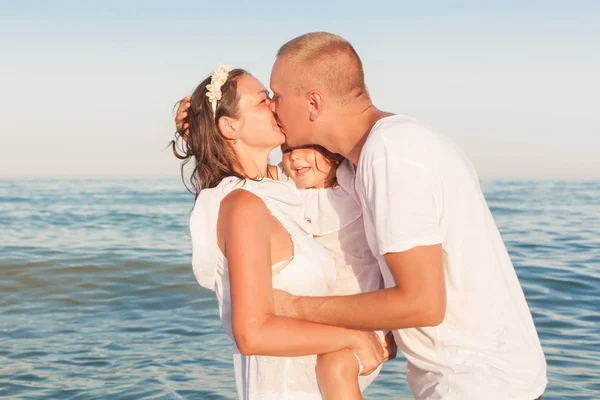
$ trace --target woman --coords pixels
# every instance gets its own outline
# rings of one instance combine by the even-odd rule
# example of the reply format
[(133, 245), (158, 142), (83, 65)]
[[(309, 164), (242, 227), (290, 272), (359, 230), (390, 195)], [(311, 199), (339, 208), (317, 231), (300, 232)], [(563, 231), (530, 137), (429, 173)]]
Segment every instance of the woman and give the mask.
[(299, 295), (324, 296), (335, 276), (335, 268), (330, 257), (311, 236), (309, 223), (304, 219), (301, 194), (288, 184), (269, 179), (268, 154), (286, 141), (269, 109), (270, 100), (263, 84), (243, 70), (220, 66), (211, 76), (203, 81), (192, 94), (186, 120), (187, 128), (180, 150), (172, 143), (177, 156), (187, 162), (193, 159), (194, 167), (191, 180), (196, 192), (196, 201), (190, 222), (193, 250), (193, 269), (199, 283), (216, 292), (223, 327), (235, 342), (234, 363), (239, 399), (321, 399), (315, 373), (316, 355), (349, 350), (365, 365), (365, 373), (373, 371), (383, 360), (384, 350), (377, 334), (317, 324), (274, 315), (272, 293), (273, 287)]

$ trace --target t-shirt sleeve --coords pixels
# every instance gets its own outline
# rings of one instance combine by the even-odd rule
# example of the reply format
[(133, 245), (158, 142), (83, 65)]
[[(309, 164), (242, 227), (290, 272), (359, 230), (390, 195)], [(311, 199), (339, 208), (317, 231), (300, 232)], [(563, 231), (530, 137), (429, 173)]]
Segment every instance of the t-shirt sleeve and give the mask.
[(381, 255), (388, 253), (407, 251), (417, 246), (431, 245), (441, 243), (442, 239), (432, 179), (426, 168), (409, 160), (387, 156), (381, 159), (374, 160), (364, 171), (363, 184), (366, 207), (371, 215), (375, 228), (378, 248)]

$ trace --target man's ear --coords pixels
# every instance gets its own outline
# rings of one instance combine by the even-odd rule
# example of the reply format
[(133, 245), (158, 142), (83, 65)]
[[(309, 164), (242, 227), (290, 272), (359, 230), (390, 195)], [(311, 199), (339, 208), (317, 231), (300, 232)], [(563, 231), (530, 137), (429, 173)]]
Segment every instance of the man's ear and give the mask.
[(217, 124), (220, 132), (223, 137), (228, 140), (234, 140), (239, 138), (238, 126), (235, 119), (229, 117), (223, 116), (219, 118), (219, 119)]
[(324, 101), (324, 97), (320, 92), (316, 91), (309, 92), (308, 104), (309, 114), (309, 118), (311, 121), (315, 121), (323, 111)]

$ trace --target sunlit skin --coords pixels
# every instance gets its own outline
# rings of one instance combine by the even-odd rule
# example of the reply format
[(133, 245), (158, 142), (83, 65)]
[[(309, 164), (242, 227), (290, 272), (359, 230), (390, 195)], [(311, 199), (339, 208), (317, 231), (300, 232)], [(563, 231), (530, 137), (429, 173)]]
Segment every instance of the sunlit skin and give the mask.
[(268, 91), (259, 80), (249, 75), (245, 75), (238, 78), (237, 88), (237, 92), (240, 99), (238, 107), (242, 116), (236, 121), (239, 125), (239, 129), (243, 132), (245, 136), (253, 147), (260, 147), (264, 146), (270, 149), (274, 142), (285, 141), (285, 136), (278, 126), (269, 106), (271, 100)]
[(266, 170), (263, 166), (268, 159), (268, 155), (274, 144), (279, 145), (285, 142), (285, 136), (281, 131), (270, 109), (270, 98), (266, 89), (259, 80), (249, 74), (239, 77), (237, 84), (237, 91), (239, 98), (239, 108), (240, 118), (221, 117), (218, 122), (221, 134), (233, 144), (232, 149), (235, 154), (239, 164), (236, 169), (242, 169), (240, 172), (249, 177), (261, 177), (266, 176)]
[(320, 152), (310, 146), (303, 146), (294, 148), (290, 148), (287, 144), (281, 145), (282, 155), (282, 162), (284, 170), (300, 189), (315, 188), (325, 188), (332, 187), (336, 169)]
[(317, 139), (310, 133), (314, 131), (310, 125), (308, 100), (306, 96), (299, 95), (292, 86), (287, 75), (282, 72), (276, 74), (275, 69), (271, 76), (270, 87), (273, 92), (273, 96), (271, 104), (271, 109), (276, 116), (277, 121), (288, 139), (287, 142), (289, 146), (295, 147), (312, 143), (322, 144), (311, 139)]
[(315, 83), (312, 88), (300, 92), (295, 88), (294, 71), (283, 59), (277, 59), (271, 73), (270, 86), (273, 96), (270, 106), (278, 122), (286, 136), (287, 144), (294, 147), (310, 144), (320, 145), (332, 152), (342, 155), (356, 165), (368, 133), (375, 122), (392, 114), (378, 110), (373, 104), (367, 92), (359, 97), (342, 104), (324, 88)]

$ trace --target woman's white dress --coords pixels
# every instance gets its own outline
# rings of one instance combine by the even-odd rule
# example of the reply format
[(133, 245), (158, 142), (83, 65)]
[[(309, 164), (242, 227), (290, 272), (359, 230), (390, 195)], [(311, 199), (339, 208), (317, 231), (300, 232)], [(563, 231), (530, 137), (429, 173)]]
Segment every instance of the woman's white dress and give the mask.
[[(220, 203), (225, 196), (234, 190), (239, 189), (247, 190), (262, 199), (272, 214), (289, 233), (294, 245), (293, 259), (273, 279), (273, 287), (296, 295), (307, 296), (326, 296), (330, 285), (335, 282), (335, 266), (330, 254), (325, 251), (312, 237), (310, 224), (305, 218), (302, 194), (294, 187), (286, 183), (267, 179), (258, 182), (250, 180), (243, 182), (233, 176), (225, 179), (215, 188), (202, 190), (197, 198), (190, 222), (193, 251), (193, 270), (199, 284), (215, 292), (218, 301), (222, 325), (229, 336), (233, 339), (231, 319), (231, 302), (227, 260), (218, 246), (216, 228)], [(318, 387), (315, 370), (316, 356), (293, 357), (243, 356), (235, 347), (233, 358), (238, 396), (242, 400), (320, 400), (321, 396)]]

